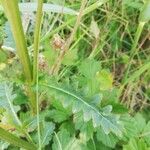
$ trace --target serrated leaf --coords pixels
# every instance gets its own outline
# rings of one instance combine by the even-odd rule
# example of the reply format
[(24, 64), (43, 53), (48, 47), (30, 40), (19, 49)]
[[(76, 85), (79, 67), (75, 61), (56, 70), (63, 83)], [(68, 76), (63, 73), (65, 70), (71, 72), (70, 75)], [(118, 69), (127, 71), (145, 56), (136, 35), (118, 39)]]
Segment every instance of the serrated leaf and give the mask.
[(58, 122), (59, 123), (63, 121), (67, 120), (67, 119), (69, 116), (66, 111), (64, 111), (53, 109), (54, 110), (50, 110), (48, 114), (48, 116), (54, 120), (54, 122)]
[(110, 132), (112, 132), (119, 136), (121, 136), (121, 127), (119, 123), (119, 118), (115, 115), (112, 114), (106, 115), (95, 106), (94, 106), (87, 102), (86, 98), (84, 98), (76, 93), (75, 91), (67, 89), (63, 84), (62, 86), (55, 84), (41, 84), (46, 87), (50, 90), (50, 94), (54, 96), (59, 100), (61, 101), (64, 106), (65, 107), (72, 106), (72, 108), (75, 107), (76, 103), (79, 102), (80, 104), (80, 109), (75, 109), (83, 112), (83, 117), (85, 122), (92, 120), (94, 128), (95, 127), (102, 126), (103, 129), (106, 134), (107, 134)]
[(75, 113), (73, 120), (75, 125), (75, 129), (78, 130), (80, 130), (80, 138), (82, 135), (82, 140), (84, 138), (85, 143), (86, 142), (90, 139), (92, 139), (93, 135), (95, 131), (95, 130), (92, 124), (92, 121), (87, 122), (85, 123), (82, 116), (82, 113), (77, 113), (76, 115)]
[(79, 141), (74, 137), (70, 137), (70, 135), (68, 131), (66, 130), (62, 130), (56, 134), (55, 135), (53, 141), (52, 149), (55, 150), (78, 150), (76, 149), (81, 150), (80, 147)]
[(13, 123), (19, 125), (21, 125), (21, 123), (18, 118), (16, 113), (17, 113), (20, 108), (18, 107), (20, 106), (15, 106), (14, 107), (13, 102), (16, 97), (15, 93), (14, 95), (13, 92), (13, 85), (10, 83), (3, 82), (1, 83), (0, 84), (0, 108), (2, 108), (6, 110), (9, 115), (10, 115), (13, 120)]
[(41, 140), (41, 144), (43, 148), (44, 146), (45, 148), (46, 144), (47, 146), (52, 137), (52, 135), (54, 131), (55, 127), (54, 123), (50, 122), (44, 122), (44, 126), (42, 131)]
[(116, 145), (119, 140), (116, 136), (111, 133), (107, 135), (104, 133), (104, 131), (99, 128), (97, 131), (97, 139), (103, 143), (105, 145), (111, 148), (115, 148)]

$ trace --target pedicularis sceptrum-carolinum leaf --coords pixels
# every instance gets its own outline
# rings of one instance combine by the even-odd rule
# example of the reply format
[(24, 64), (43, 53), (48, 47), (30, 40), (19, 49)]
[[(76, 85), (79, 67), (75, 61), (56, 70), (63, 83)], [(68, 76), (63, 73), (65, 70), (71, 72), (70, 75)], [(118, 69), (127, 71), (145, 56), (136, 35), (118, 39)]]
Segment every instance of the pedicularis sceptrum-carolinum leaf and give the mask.
[(41, 84), (42, 87), (46, 87), (51, 92), (49, 92), (51, 96), (53, 96), (57, 99), (61, 101), (64, 107), (66, 108), (71, 105), (73, 114), (80, 112), (83, 112), (83, 117), (85, 122), (92, 120), (93, 124), (93, 128), (94, 126), (95, 128), (101, 126), (105, 133), (106, 134), (112, 132), (117, 135), (120, 136), (122, 135), (121, 127), (118, 116), (112, 114), (111, 111), (112, 108), (108, 106), (110, 108), (105, 107), (105, 109), (101, 109), (101, 110), (93, 104), (86, 101), (88, 100), (76, 92), (72, 90), (71, 86), (70, 88), (69, 88), (64, 85), (59, 85), (56, 83), (50, 83), (48, 84)]
[(13, 118), (10, 119), (13, 119), (13, 123), (16, 125), (21, 125), (21, 123), (17, 116), (17, 113), (20, 108), (18, 107), (20, 106), (15, 106), (13, 105), (13, 101), (16, 97), (15, 93), (14, 95), (13, 92), (13, 85), (10, 83), (3, 82), (1, 83), (0, 84), (0, 108), (2, 108), (6, 110), (8, 114)]

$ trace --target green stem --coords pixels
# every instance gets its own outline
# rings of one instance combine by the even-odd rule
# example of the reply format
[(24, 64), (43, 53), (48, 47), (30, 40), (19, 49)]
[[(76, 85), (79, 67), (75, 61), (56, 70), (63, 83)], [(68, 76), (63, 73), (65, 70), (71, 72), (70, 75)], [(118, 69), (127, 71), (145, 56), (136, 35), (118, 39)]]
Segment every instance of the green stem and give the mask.
[(129, 62), (127, 66), (126, 72), (124, 77), (123, 82), (125, 82), (128, 77), (129, 72), (132, 64), (132, 61), (134, 57), (137, 53), (139, 49), (137, 46), (138, 44), (138, 42), (140, 38), (141, 34), (143, 30), (143, 28), (145, 24), (145, 22), (140, 22), (137, 29), (135, 36), (135, 37), (131, 50), (131, 54)]
[(38, 84), (38, 63), (39, 65), (38, 59), (39, 51), (40, 35), (41, 31), (42, 19), (43, 14), (42, 10), (43, 4), (43, 0), (38, 0), (38, 5), (36, 17), (36, 24), (35, 28), (34, 41), (34, 53), (33, 68), (33, 83), (36, 87), (36, 103), (37, 115), (37, 119), (38, 135), (38, 150), (41, 150), (42, 149), (41, 144), (41, 140), (40, 125), (39, 110), (39, 100), (38, 95), (39, 91)]
[(36, 106), (35, 95), (31, 87), (32, 79), (32, 69), (30, 60), (26, 43), (25, 36), (23, 30), (20, 14), (18, 4), (18, 0), (9, 1), (7, 0), (0, 0), (1, 3), (7, 16), (8, 20), (10, 24), (14, 39), (16, 44), (17, 52), (18, 55), (21, 63), (23, 67), (24, 74), (27, 82), (27, 92), (30, 99), (30, 106), (33, 113), (34, 115), (36, 112)]
[(21, 20), (20, 15), (18, 4), (18, 1), (16, 0), (11, 1), (5, 0), (0, 0), (6, 14), (8, 18), (8, 20), (10, 24), (14, 38), (16, 45), (18, 55), (23, 66), (24, 72), (25, 75), (27, 80), (31, 82), (32, 80), (31, 64), (30, 61), (29, 57), (26, 43), (25, 38), (23, 31), (22, 24)]
[(4, 140), (10, 143), (11, 144), (15, 145), (15, 146), (29, 150), (36, 150), (36, 149), (35, 145), (32, 144), (23, 140), (20, 138), (19, 138), (16, 136), (12, 134), (0, 127), (0, 139), (3, 140)]

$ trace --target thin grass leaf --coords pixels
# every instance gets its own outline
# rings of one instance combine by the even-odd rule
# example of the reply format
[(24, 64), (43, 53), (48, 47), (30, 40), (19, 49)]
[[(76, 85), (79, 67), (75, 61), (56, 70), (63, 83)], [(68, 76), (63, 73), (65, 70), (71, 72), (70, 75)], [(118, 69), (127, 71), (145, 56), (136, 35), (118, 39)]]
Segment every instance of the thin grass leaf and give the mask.
[(23, 148), (27, 150), (37, 150), (37, 149), (34, 145), (29, 143), (25, 141), (20, 138), (19, 138), (5, 130), (1, 128), (0, 129), (0, 139), (1, 139), (8, 142), (9, 143), (21, 148)]

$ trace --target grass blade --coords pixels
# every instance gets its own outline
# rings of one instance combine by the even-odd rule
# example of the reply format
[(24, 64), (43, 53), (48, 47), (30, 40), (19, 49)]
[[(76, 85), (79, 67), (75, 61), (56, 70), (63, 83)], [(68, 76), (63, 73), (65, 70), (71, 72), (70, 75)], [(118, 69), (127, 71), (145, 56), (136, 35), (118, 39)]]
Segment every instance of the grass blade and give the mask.
[(34, 146), (36, 145), (31, 144), (12, 134), (0, 127), (0, 139), (1, 139), (10, 143), (11, 144), (15, 145), (15, 146), (29, 150), (34, 150), (38, 149)]

